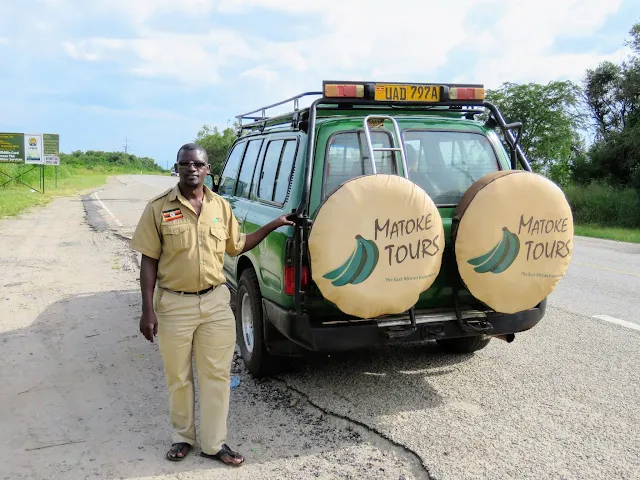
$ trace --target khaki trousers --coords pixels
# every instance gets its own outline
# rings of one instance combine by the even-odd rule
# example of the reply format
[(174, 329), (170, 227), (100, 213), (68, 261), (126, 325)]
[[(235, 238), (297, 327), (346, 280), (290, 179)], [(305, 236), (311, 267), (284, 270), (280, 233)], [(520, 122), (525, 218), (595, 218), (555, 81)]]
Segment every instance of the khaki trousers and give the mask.
[(158, 322), (158, 342), (163, 361), (170, 402), (170, 417), (174, 432), (172, 438), (173, 443), (184, 442), (193, 446), (196, 439), (195, 416), (195, 399), (192, 364), (192, 351), (198, 376), (200, 413), (200, 444), (204, 454), (216, 454), (226, 440), (230, 390), (230, 371), (236, 340), (235, 318), (229, 304), (230, 294), (228, 287), (224, 284), (203, 295), (182, 295), (158, 288), (155, 293), (155, 309)]

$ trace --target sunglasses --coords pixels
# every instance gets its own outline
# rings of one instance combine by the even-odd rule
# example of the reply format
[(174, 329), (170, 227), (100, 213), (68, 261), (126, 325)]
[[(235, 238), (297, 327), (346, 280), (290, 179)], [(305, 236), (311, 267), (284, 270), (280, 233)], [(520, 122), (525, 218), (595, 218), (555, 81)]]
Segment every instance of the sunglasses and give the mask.
[(193, 166), (197, 169), (202, 169), (206, 167), (207, 163), (201, 162), (178, 162), (178, 166), (181, 168), (185, 169), (191, 166)]

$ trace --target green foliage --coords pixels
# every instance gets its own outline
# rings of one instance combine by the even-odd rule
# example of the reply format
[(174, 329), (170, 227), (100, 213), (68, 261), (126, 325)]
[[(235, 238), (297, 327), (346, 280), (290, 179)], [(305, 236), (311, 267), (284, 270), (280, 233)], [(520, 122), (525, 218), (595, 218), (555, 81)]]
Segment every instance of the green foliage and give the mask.
[[(58, 169), (58, 180), (66, 179), (79, 174), (139, 173), (152, 174), (160, 174), (166, 171), (152, 159), (147, 157), (140, 157), (120, 152), (86, 151), (88, 152), (76, 151), (69, 154), (60, 153), (60, 165)], [(0, 184), (6, 184), (0, 189), (27, 188), (15, 181), (9, 181), (11, 177), (18, 177), (23, 183), (39, 189), (40, 175), (40, 166), (21, 164), (0, 164)], [(45, 166), (45, 189), (53, 187), (55, 179), (56, 171), (54, 166)]]
[(640, 198), (635, 190), (618, 188), (602, 183), (593, 183), (584, 186), (578, 185), (572, 185), (565, 187), (564, 191), (571, 206), (576, 224), (592, 224), (607, 227), (640, 228)]
[(129, 154), (125, 154), (121, 152), (112, 152), (94, 151), (90, 150), (85, 152), (77, 151), (68, 154), (60, 153), (60, 159), (61, 165), (74, 165), (92, 169), (103, 169), (116, 168), (120, 170), (123, 168), (133, 171), (144, 171), (161, 172), (165, 171), (162, 167), (155, 163), (154, 159), (147, 157), (139, 157)]
[(231, 128), (227, 128), (221, 133), (216, 126), (212, 128), (208, 125), (204, 125), (197, 135), (194, 141), (206, 149), (208, 155), (212, 173), (218, 176), (221, 172), (231, 147), (236, 138), (236, 134), (235, 130)]
[[(584, 118), (579, 111), (580, 101), (580, 87), (569, 81), (552, 81), (545, 85), (533, 83), (524, 84), (506, 83), (496, 90), (488, 90), (487, 99), (498, 106), (507, 122), (523, 122), (523, 133), (521, 139), (521, 145), (534, 170), (547, 173), (550, 168), (557, 173), (565, 168), (581, 147), (581, 140), (576, 132), (584, 125)], [(564, 166), (557, 167), (557, 163)]]
[(595, 144), (590, 148), (587, 160), (574, 165), (574, 179), (583, 184), (595, 179), (614, 185), (632, 187), (640, 190), (640, 23), (636, 23), (630, 30), (631, 38), (627, 43), (633, 50), (632, 56), (618, 65), (608, 62), (602, 62), (594, 69), (587, 70), (584, 81), (584, 94), (596, 133)]

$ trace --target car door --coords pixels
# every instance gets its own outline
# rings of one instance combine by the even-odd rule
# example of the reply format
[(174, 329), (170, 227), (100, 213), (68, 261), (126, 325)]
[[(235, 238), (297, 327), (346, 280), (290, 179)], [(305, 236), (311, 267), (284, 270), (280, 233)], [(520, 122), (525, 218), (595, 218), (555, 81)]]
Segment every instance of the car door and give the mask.
[[(236, 144), (232, 150), (220, 180), (219, 194), (228, 200), (235, 216), (241, 227), (241, 232), (246, 233), (244, 222), (251, 205), (251, 192), (254, 173), (263, 146), (263, 138), (257, 138)], [(224, 265), (225, 275), (234, 288), (238, 282), (235, 276), (237, 261), (237, 257), (231, 257), (225, 254), (225, 261)]]

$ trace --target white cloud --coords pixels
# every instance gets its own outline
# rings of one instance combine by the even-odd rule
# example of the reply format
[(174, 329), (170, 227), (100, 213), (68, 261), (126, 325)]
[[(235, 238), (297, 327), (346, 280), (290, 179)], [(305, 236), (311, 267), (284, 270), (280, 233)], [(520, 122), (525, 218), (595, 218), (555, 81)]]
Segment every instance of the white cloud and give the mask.
[[(469, 48), (478, 56), (478, 65), (474, 72), (476, 77), (489, 86), (494, 87), (505, 81), (545, 81), (570, 78), (575, 80), (582, 76), (586, 68), (597, 65), (600, 60), (609, 57), (597, 54), (555, 52), (551, 50), (557, 41), (566, 38), (586, 38), (620, 7), (621, 0), (539, 0), (533, 3), (519, 2), (504, 2), (504, 13), (494, 26), (482, 33), (482, 38)], [(615, 52), (613, 58), (618, 56), (620, 52)]]
[(246, 70), (240, 74), (240, 78), (245, 78), (254, 79), (268, 84), (272, 83), (278, 79), (279, 75), (277, 71), (270, 69), (265, 66), (259, 66), (251, 69)]
[(73, 42), (65, 42), (64, 47), (67, 54), (76, 59), (99, 59), (123, 63), (132, 73), (147, 77), (165, 77), (177, 79), (185, 84), (197, 86), (217, 83), (221, 80), (219, 68), (230, 63), (236, 52), (247, 55), (250, 50), (239, 35), (230, 31), (218, 30), (205, 34), (167, 34), (141, 29), (141, 37), (133, 39), (116, 39), (98, 38)]
[(171, 13), (175, 12), (195, 14), (205, 14), (213, 10), (214, 0), (99, 0), (94, 2), (94, 8), (104, 11), (111, 12), (124, 13), (127, 19), (136, 24), (142, 24), (155, 14), (162, 13)]
[[(618, 9), (622, 0), (540, 0), (532, 4), (502, 0), (458, 0), (454, 9), (450, 4), (409, 0), (395, 0), (392, 8), (380, 0), (328, 0), (322, 1), (274, 0), (99, 0), (97, 8), (121, 12), (137, 26), (138, 37), (128, 39), (89, 39), (63, 44), (67, 54), (77, 60), (108, 60), (121, 63), (133, 73), (147, 77), (167, 77), (193, 86), (235, 81), (228, 72), (240, 70), (240, 78), (265, 82), (279, 81), (280, 89), (291, 88), (304, 82), (318, 84), (321, 79), (365, 79), (476, 82), (494, 87), (505, 81), (546, 81), (558, 78), (577, 78), (590, 66), (609, 56), (598, 54), (571, 54), (551, 51), (559, 39), (587, 37)], [(306, 38), (290, 41), (274, 41), (256, 36), (250, 31), (216, 29), (200, 34), (170, 34), (152, 29), (147, 21), (157, 13), (210, 13), (216, 11), (241, 15), (253, 12), (257, 9), (268, 9), (283, 13), (283, 28), (289, 28), (287, 14), (303, 14), (319, 21), (319, 31), (306, 30)], [(454, 78), (435, 78), (439, 69), (455, 70), (456, 65), (448, 65), (453, 51), (466, 52), (467, 57)], [(497, 17), (481, 25), (469, 27), (470, 16), (484, 8), (497, 12)]]

